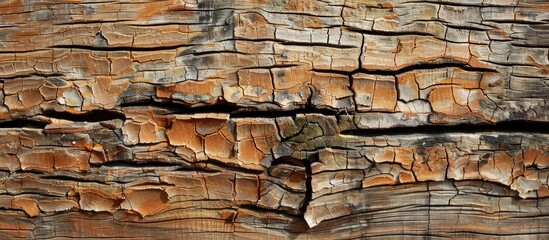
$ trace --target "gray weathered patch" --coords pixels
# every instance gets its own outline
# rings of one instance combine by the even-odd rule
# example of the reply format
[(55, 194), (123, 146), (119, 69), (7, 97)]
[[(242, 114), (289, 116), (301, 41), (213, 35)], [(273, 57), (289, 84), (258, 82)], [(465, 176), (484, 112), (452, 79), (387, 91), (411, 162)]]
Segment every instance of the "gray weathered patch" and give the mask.
[(57, 87), (61, 87), (66, 86), (69, 84), (68, 82), (58, 77), (48, 77), (47, 80), (48, 82)]
[(97, 32), (95, 36), (94, 43), (96, 48), (97, 47), (106, 47), (108, 46), (108, 42), (106, 38), (103, 36), (101, 32)]
[(187, 102), (201, 102), (208, 101), (212, 99), (212, 96), (203, 94), (189, 94), (177, 93), (173, 93), (171, 96), (173, 99), (180, 100)]

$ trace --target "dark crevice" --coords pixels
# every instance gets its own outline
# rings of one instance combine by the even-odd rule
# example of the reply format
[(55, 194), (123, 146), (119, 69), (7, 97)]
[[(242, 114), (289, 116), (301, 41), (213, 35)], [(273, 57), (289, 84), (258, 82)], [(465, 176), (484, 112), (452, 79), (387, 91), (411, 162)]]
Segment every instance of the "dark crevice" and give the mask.
[(473, 3), (468, 3), (461, 1), (451, 2), (453, 1), (437, 1), (427, 0), (423, 0), (421, 1), (406, 1), (401, 3), (406, 4), (416, 4), (421, 3), (426, 4), (424, 3), (438, 4), (444, 6), (466, 7), (475, 7), (479, 8), (486, 7), (510, 8), (516, 7), (512, 5), (504, 6), (494, 4), (486, 3), (482, 2), (477, 4)]
[[(323, 108), (316, 108), (313, 106), (301, 105), (297, 109), (289, 110), (284, 110), (278, 109), (264, 110), (253, 107), (238, 106), (237, 104), (219, 100), (214, 104), (210, 105), (196, 106), (190, 106), (187, 104), (171, 101), (163, 101), (145, 100), (147, 101), (142, 101), (127, 103), (120, 105), (121, 108), (140, 107), (150, 107), (162, 110), (166, 110), (166, 114), (198, 114), (202, 113), (221, 114), (230, 114), (230, 118), (265, 118), (288, 117), (292, 117), (298, 114), (320, 114), (328, 116), (336, 116), (347, 113), (342, 111)], [(348, 112), (352, 112), (352, 109), (348, 109)]]
[[(152, 161), (142, 162), (138, 162), (132, 159), (127, 160), (111, 161), (101, 164), (101, 167), (117, 167), (126, 168), (130, 167), (137, 168), (151, 167), (156, 168), (161, 168), (172, 167), (183, 168), (186, 166), (175, 163), (165, 162)], [(192, 170), (194, 169), (190, 169), (188, 170)]]
[(387, 36), (391, 37), (402, 36), (434, 36), (433, 34), (422, 32), (401, 31), (383, 31), (369, 30), (357, 28), (355, 27), (345, 26), (345, 30), (346, 29), (350, 31), (359, 33), (363, 34), (381, 36)]
[[(232, 165), (218, 160), (213, 159), (209, 159), (205, 161), (196, 162), (196, 164), (186, 165), (188, 163), (183, 163), (154, 161), (142, 161), (131, 159), (125, 160), (111, 161), (104, 163), (97, 167), (129, 168), (168, 168), (173, 167), (172, 171), (196, 171), (202, 173), (217, 173), (221, 171), (234, 172), (238, 172), (248, 174), (259, 174), (264, 172), (264, 170), (260, 170), (246, 169), (242, 168), (236, 164)], [(205, 162), (205, 166), (197, 166), (197, 164), (204, 164)]]
[[(253, 109), (241, 109), (231, 114), (230, 118), (268, 118), (289, 117), (293, 117), (299, 114), (319, 114), (327, 116), (336, 116), (341, 114), (336, 111), (327, 109), (318, 109), (304, 106), (301, 108), (292, 110), (282, 111), (260, 111)], [(344, 111), (342, 114), (345, 114)]]
[(152, 99), (148, 98), (150, 99), (146, 99), (137, 101), (127, 102), (120, 104), (121, 109), (122, 108), (131, 107), (153, 107), (167, 109), (178, 109), (186, 107), (188, 107), (188, 105), (171, 101), (156, 101)]
[(26, 170), (20, 169), (18, 170), (17, 170), (13, 173), (22, 174), (20, 175), (29, 174), (39, 175), (41, 176), (46, 174), (46, 172), (37, 170), (25, 169)]
[(247, 69), (264, 69), (269, 70), (283, 68), (288, 68), (301, 66), (298, 64), (276, 64), (274, 65), (254, 66), (251, 66), (239, 68), (240, 69), (246, 70)]
[(142, 52), (153, 51), (174, 50), (183, 47), (190, 47), (194, 45), (190, 44), (180, 44), (178, 45), (171, 45), (151, 47), (130, 47), (132, 46), (124, 47), (112, 47), (104, 46), (106, 47), (97, 46), (75, 45), (55, 45), (50, 47), (50, 48), (57, 49), (75, 49), (95, 51), (140, 51)]
[[(452, 28), (466, 30), (482, 31), (486, 31), (492, 29), (494, 29), (494, 27), (489, 25), (484, 25), (480, 23), (468, 23), (471, 25), (456, 25), (451, 22), (448, 22), (442, 19), (418, 19), (409, 23), (403, 24), (402, 27), (404, 27), (415, 24), (416, 23), (426, 23), (437, 22), (447, 27)], [(432, 36), (436, 37), (436, 34)], [(441, 38), (436, 38), (439, 39)], [(440, 39), (443, 40), (445, 39)]]
[(278, 165), (285, 164), (295, 166), (305, 167), (305, 166), (301, 160), (288, 156), (283, 156), (278, 158), (273, 161), (271, 167)]
[[(514, 41), (510, 43), (512, 44), (511, 45), (516, 47), (533, 48), (549, 48), (549, 43), (546, 43), (538, 41), (538, 42), (530, 44), (518, 43)], [(519, 40), (523, 40), (525, 41), (530, 40), (526, 38), (522, 38)], [(515, 65), (519, 65), (517, 64), (510, 64), (510, 66)], [(527, 64), (526, 66), (528, 66)]]
[(317, 42), (297, 42), (283, 41), (278, 42), (282, 45), (291, 46), (300, 46), (319, 47), (317, 46), (324, 47), (328, 47), (342, 49), (358, 48), (357, 46), (347, 45), (342, 45), (325, 43)]
[[(61, 77), (65, 75), (53, 73), (55, 74), (46, 73), (34, 72), (31, 74), (26, 74), (16, 75), (8, 77), (4, 77), (0, 78), (0, 82), (4, 82), (7, 80), (24, 78), (41, 77), (45, 78), (52, 77)], [(2, 52), (0, 52), (0, 53), (4, 53)]]
[(279, 43), (283, 42), (283, 40), (272, 38), (265, 38), (267, 37), (262, 38), (258, 37), (259, 38), (253, 38), (237, 37), (233, 37), (235, 38), (226, 39), (219, 42), (228, 42), (226, 41), (232, 42), (236, 41), (245, 42), (274, 42)]
[(399, 70), (379, 70), (357, 69), (353, 71), (344, 71), (321, 69), (313, 69), (314, 72), (329, 73), (334, 74), (338, 74), (350, 76), (358, 73), (362, 73), (376, 75), (395, 76), (409, 72), (423, 70), (432, 70), (448, 68), (458, 68), (466, 71), (485, 72), (498, 72), (497, 70), (488, 68), (481, 68), (473, 67), (467, 64), (455, 62), (448, 62), (444, 63), (426, 63), (416, 64), (398, 69)]
[(242, 168), (243, 167), (235, 163), (233, 164), (214, 159), (209, 159), (206, 161), (202, 161), (206, 163), (206, 165), (205, 169), (210, 169), (208, 170), (217, 169), (221, 169), (225, 170), (229, 172), (236, 172), (248, 174), (260, 174), (264, 172), (264, 170), (258, 170)]
[(303, 166), (305, 167), (306, 175), (306, 180), (305, 185), (306, 183), (306, 188), (305, 197), (303, 201), (303, 204), (300, 209), (300, 212), (305, 213), (309, 204), (312, 199), (312, 176), (311, 163), (318, 160), (318, 154), (314, 154), (310, 156), (308, 157), (310, 158), (301, 161)]
[[(508, 185), (499, 182), (487, 180), (485, 181), (480, 179), (474, 180), (464, 180), (446, 179), (445, 181), (451, 182), (455, 189), (459, 190), (459, 188), (465, 188), (468, 186), (475, 186), (482, 187), (486, 189), (490, 189), (490, 191), (484, 192), (472, 192), (460, 190), (457, 194), (467, 195), (465, 194), (476, 195), (480, 195), (492, 197), (510, 197), (516, 200), (527, 200), (529, 199), (524, 199), (519, 196), (518, 191), (514, 190)], [(443, 183), (440, 181), (433, 181), (437, 183)], [(461, 185), (457, 185), (458, 182)], [(506, 191), (500, 191), (504, 189)]]
[(211, 113), (224, 113), (229, 114), (238, 111), (242, 109), (246, 109), (246, 107), (241, 107), (236, 104), (230, 103), (220, 100), (218, 100), (215, 104), (199, 106), (190, 106), (187, 104), (174, 101), (156, 101), (152, 99), (148, 100), (128, 103), (121, 104), (120, 107), (122, 108), (139, 107), (149, 107), (161, 109), (165, 110), (171, 114), (188, 114)]
[(63, 25), (67, 26), (74, 25), (80, 25), (93, 24), (97, 24), (116, 23), (120, 23), (127, 22), (130, 20), (84, 20), (86, 21), (74, 22), (69, 22), (55, 23), (51, 23), (54, 25), (58, 25), (63, 26)]
[(237, 104), (230, 104), (222, 102), (219, 102), (214, 105), (201, 106), (184, 108), (180, 108), (176, 110), (173, 114), (194, 114), (207, 113), (211, 113), (216, 114), (214, 113), (229, 114), (239, 111), (245, 108), (235, 105)]
[(255, 207), (254, 211), (255, 210), (258, 211), (271, 212), (271, 213), (275, 212), (278, 214), (284, 213), (286, 216), (301, 217), (302, 213), (292, 207), (280, 206), (280, 205), (275, 208), (269, 206), (259, 205), (254, 205), (246, 203), (239, 206), (240, 207), (245, 206), (250, 209)]
[(109, 185), (106, 183), (101, 181), (95, 180), (86, 179), (78, 178), (70, 176), (62, 175), (53, 175), (55, 176), (49, 175), (39, 177), (42, 179), (57, 180), (61, 181), (80, 182), (95, 183), (103, 185)]
[(407, 233), (391, 233), (387, 232), (389, 233), (374, 233), (364, 234), (360, 239), (376, 238), (377, 239), (450, 239), (452, 238), (442, 234), (437, 234), (428, 232), (420, 233), (415, 233), (411, 232)]
[(38, 52), (42, 50), (46, 50), (41, 48), (35, 48), (37, 49), (27, 50), (8, 50), (4, 51), (0, 50), (0, 54), (14, 54), (25, 53)]
[[(461, 236), (467, 236), (467, 234), (474, 235), (474, 238), (479, 239), (487, 239), (489, 238), (500, 239), (513, 236), (515, 239), (538, 238), (542, 237), (544, 235), (549, 235), (549, 231), (541, 231), (534, 233), (516, 232), (518, 233), (504, 233), (500, 232), (496, 233), (485, 232), (469, 230), (461, 230), (457, 231), (450, 231), (446, 233), (451, 235), (454, 234)], [(541, 214), (536, 216), (541, 218), (548, 215)], [(525, 216), (528, 220), (533, 221), (531, 216)], [(511, 218), (517, 218), (516, 216)]]
[(195, 57), (209, 55), (232, 54), (247, 55), (249, 55), (249, 54), (237, 51), (231, 51), (227, 50), (223, 51), (216, 50), (208, 51), (195, 51), (191, 49), (189, 52), (184, 51), (176, 57), (190, 56), (191, 55)]
[(523, 20), (515, 19), (501, 19), (503, 20), (497, 19), (492, 19), (488, 20), (484, 20), (484, 22), (492, 22), (502, 24), (516, 24), (535, 25), (544, 25), (548, 24), (546, 22), (536, 21)]
[(26, 128), (41, 129), (45, 129), (46, 125), (48, 125), (48, 122), (30, 119), (12, 119), (0, 122), (0, 128)]
[(79, 113), (59, 112), (52, 110), (47, 110), (42, 113), (43, 117), (44, 116), (52, 118), (67, 120), (75, 122), (94, 122), (107, 121), (117, 119), (125, 120), (126, 118), (124, 114), (119, 112), (106, 110), (92, 110), (87, 112)]
[(279, 214), (284, 216), (293, 218), (298, 219), (300, 219), (301, 214), (295, 214), (290, 211), (282, 211), (279, 209), (274, 209), (264, 208), (260, 206), (252, 204), (242, 204), (237, 207), (240, 208), (256, 212), (263, 213), (274, 213)]
[(514, 120), (512, 121), (506, 121), (490, 124), (469, 124), (447, 125), (428, 125), (413, 127), (398, 127), (382, 129), (367, 129), (345, 130), (340, 133), (343, 135), (350, 135), (367, 137), (382, 136), (404, 135), (415, 134), (425, 134), (438, 135), (448, 133), (471, 133), (494, 132), (523, 133), (534, 133), (545, 134), (549, 133), (549, 122), (542, 122), (523, 120)]
[(186, 22), (188, 23), (182, 22), (160, 22), (158, 23), (134, 23), (128, 24), (128, 26), (143, 27), (148, 27), (167, 26), (175, 25), (178, 26), (195, 26), (201, 24), (197, 22)]

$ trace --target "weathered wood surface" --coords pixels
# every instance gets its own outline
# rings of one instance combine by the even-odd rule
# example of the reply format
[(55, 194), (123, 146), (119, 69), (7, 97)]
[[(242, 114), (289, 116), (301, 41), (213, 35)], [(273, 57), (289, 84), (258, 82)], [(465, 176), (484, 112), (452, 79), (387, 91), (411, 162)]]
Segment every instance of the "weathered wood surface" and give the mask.
[(0, 238), (216, 238), (404, 238), (549, 238), (549, 2), (532, 0), (403, 1), (353, 0), (289, 0), (29, 1), (9, 0), (0, 2), (0, 204)]

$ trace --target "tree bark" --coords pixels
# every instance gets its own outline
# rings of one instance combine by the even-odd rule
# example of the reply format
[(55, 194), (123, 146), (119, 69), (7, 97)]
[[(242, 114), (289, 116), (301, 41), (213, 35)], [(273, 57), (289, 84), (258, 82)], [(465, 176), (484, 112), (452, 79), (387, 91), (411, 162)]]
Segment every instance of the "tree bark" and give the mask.
[(401, 0), (259, 0), (29, 1), (9, 0), (0, 2), (0, 204), (0, 238), (104, 238), (275, 239), (390, 238), (549, 238), (549, 2), (532, 0), (405, 1)]

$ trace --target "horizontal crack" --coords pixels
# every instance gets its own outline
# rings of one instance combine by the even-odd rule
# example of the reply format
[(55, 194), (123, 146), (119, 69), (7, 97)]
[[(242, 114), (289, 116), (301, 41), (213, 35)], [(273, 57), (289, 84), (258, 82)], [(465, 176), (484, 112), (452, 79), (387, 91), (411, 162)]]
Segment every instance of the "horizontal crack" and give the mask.
[(395, 70), (374, 70), (361, 68), (353, 71), (328, 70), (326, 69), (313, 69), (314, 72), (328, 73), (346, 75), (350, 76), (358, 73), (362, 73), (376, 75), (382, 75), (395, 76), (409, 72), (423, 70), (432, 70), (448, 68), (457, 68), (468, 71), (483, 72), (493, 72), (497, 73), (498, 71), (494, 69), (473, 67), (467, 64), (461, 63), (427, 63), (425, 64), (416, 64), (408, 66)]
[(61, 175), (47, 175), (43, 176), (40, 176), (41, 179), (56, 180), (61, 181), (78, 182), (95, 183), (103, 185), (108, 185), (107, 183), (99, 180), (86, 179), (82, 178), (78, 178), (73, 176)]
[(0, 128), (27, 128), (40, 129), (44, 129), (48, 123), (48, 122), (38, 120), (28, 119), (12, 119), (0, 122)]
[(303, 204), (300, 210), (303, 214), (306, 212), (308, 206), (312, 199), (312, 190), (313, 192), (312, 183), (312, 175), (311, 164), (313, 160), (314, 159), (305, 159), (307, 160), (302, 160), (302, 165), (306, 166), (305, 167), (306, 175), (306, 179), (305, 184), (306, 188), (305, 197), (303, 201)]
[(512, 121), (506, 121), (490, 124), (469, 124), (447, 125), (428, 125), (413, 127), (399, 127), (380, 129), (362, 129), (346, 130), (341, 132), (341, 135), (370, 136), (389, 136), (396, 135), (419, 134), (431, 134), (436, 135), (446, 133), (468, 133), (491, 132), (500, 132), (519, 133), (524, 132), (545, 134), (549, 133), (549, 123), (543, 122), (520, 120), (516, 120)]
[(79, 113), (59, 112), (52, 110), (47, 110), (42, 113), (43, 117), (44, 116), (52, 118), (67, 120), (75, 122), (94, 122), (107, 121), (116, 119), (120, 119), (124, 121), (126, 118), (124, 114), (115, 111), (105, 110), (92, 110), (87, 112)]
[(121, 108), (144, 107), (151, 107), (166, 110), (170, 114), (188, 114), (211, 113), (213, 114), (218, 113), (224, 113), (228, 114), (247, 108), (245, 107), (238, 106), (235, 104), (230, 103), (220, 100), (218, 100), (215, 104), (202, 106), (197, 106), (193, 107), (188, 104), (182, 103), (176, 101), (164, 100), (158, 101), (150, 99), (151, 100), (144, 101), (134, 102), (122, 104), (120, 106)]
[(142, 52), (151, 51), (174, 50), (181, 47), (190, 47), (195, 45), (189, 44), (180, 44), (178, 45), (168, 45), (164, 46), (146, 47), (134, 47), (130, 46), (124, 47), (102, 47), (82, 45), (56, 45), (50, 46), (50, 48), (59, 49), (75, 49), (95, 51), (140, 51)]

